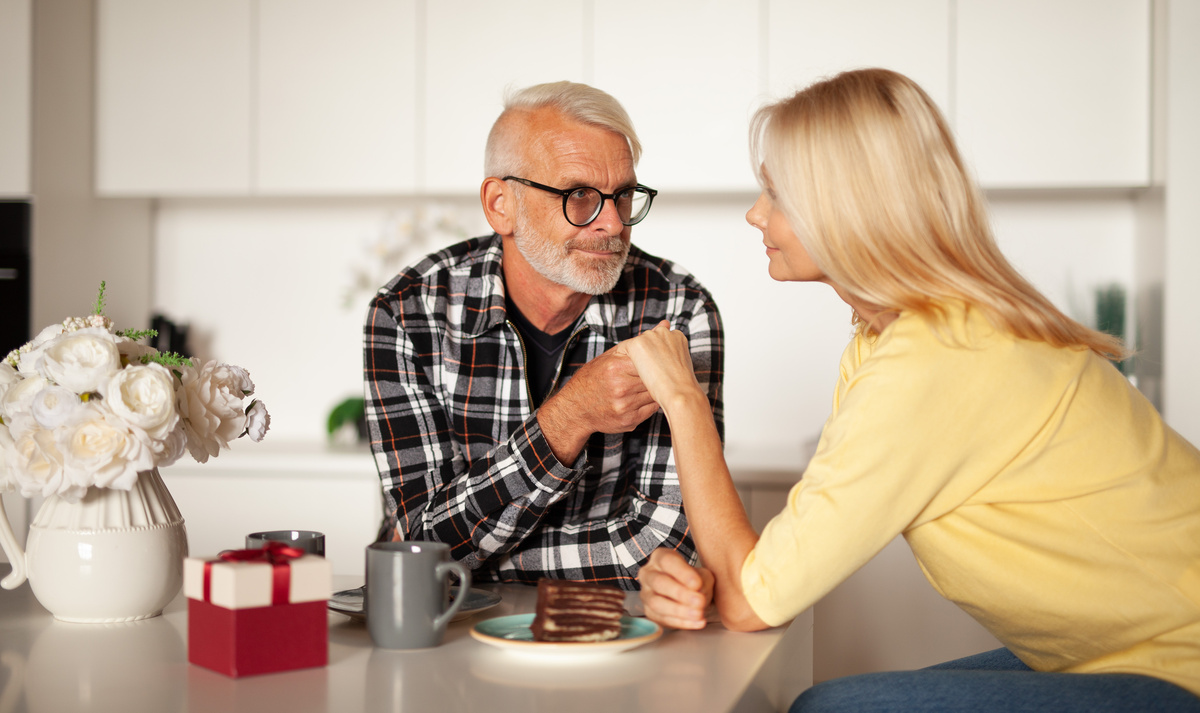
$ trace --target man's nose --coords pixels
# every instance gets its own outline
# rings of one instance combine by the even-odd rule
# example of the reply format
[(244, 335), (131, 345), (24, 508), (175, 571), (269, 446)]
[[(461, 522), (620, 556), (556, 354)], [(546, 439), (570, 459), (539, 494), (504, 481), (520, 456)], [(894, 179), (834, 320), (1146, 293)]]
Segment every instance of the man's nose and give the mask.
[(611, 199), (605, 199), (600, 212), (590, 226), (607, 231), (611, 235), (617, 235), (621, 233), (625, 227), (620, 218), (615, 201)]

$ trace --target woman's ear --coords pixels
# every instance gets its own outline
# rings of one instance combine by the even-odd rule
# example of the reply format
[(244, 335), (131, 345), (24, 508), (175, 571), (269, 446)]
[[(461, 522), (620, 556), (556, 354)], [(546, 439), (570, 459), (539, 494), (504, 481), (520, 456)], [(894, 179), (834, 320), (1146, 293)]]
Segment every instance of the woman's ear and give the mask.
[(513, 235), (515, 224), (515, 194), (507, 183), (495, 177), (484, 178), (480, 191), (481, 201), (486, 220), (494, 231), (502, 237), (509, 237)]

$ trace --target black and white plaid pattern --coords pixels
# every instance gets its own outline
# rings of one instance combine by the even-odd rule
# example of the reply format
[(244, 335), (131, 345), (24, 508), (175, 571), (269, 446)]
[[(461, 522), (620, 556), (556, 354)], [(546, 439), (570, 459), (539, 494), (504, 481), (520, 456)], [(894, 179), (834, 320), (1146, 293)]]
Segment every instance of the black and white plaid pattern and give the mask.
[[(388, 283), (373, 300), (366, 319), (364, 356), (366, 415), (387, 509), (380, 538), (434, 540), (451, 544), (453, 556), (471, 568), (477, 581), (535, 581), (541, 577), (607, 582), (635, 590), (638, 569), (656, 547), (672, 547), (694, 561), (695, 554), (684, 516), (666, 419), (659, 412), (628, 434), (594, 434), (575, 464), (560, 464), (541, 433), (524, 378), (523, 346), (514, 327), (507, 321), (501, 265), (502, 240), (496, 235), (466, 241), (429, 256)], [(687, 335), (698, 380), (705, 389), (722, 433), (723, 332), (717, 308), (708, 292), (689, 274), (632, 246), (622, 277), (613, 291), (593, 298), (571, 332), (557, 384), (565, 383), (585, 362), (666, 319)]]

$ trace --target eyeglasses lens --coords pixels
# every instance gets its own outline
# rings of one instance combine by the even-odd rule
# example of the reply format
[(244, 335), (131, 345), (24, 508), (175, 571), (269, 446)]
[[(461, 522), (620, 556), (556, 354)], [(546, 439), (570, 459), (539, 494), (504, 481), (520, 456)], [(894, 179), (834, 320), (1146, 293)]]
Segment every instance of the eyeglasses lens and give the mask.
[[(566, 217), (573, 225), (580, 226), (587, 225), (597, 217), (602, 209), (603, 195), (595, 188), (580, 188), (567, 195), (565, 206)], [(624, 225), (634, 225), (646, 216), (650, 203), (650, 193), (639, 187), (625, 190), (616, 195), (615, 202), (619, 218)]]

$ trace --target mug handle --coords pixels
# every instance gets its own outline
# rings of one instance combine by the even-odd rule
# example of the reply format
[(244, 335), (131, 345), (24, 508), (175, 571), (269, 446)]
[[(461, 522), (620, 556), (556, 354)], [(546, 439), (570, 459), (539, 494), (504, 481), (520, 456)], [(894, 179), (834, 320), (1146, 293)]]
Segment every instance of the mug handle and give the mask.
[(26, 581), (27, 577), (25, 553), (20, 546), (12, 530), (4, 508), (2, 495), (0, 498), (0, 546), (12, 567), (11, 572), (0, 583), (0, 587), (11, 590), (16, 588)]
[(436, 574), (439, 580), (445, 579), (450, 572), (457, 574), (460, 580), (457, 596), (454, 597), (446, 611), (436, 618), (434, 622), (434, 628), (441, 630), (449, 622), (458, 611), (469, 593), (471, 582), (470, 572), (465, 566), (456, 561), (438, 563), (436, 570)]

